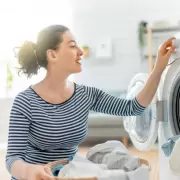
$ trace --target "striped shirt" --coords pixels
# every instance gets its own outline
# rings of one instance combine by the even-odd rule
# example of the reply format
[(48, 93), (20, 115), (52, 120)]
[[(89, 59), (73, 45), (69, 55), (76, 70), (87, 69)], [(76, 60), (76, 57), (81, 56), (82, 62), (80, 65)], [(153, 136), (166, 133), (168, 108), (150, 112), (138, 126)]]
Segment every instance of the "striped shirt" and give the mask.
[[(22, 160), (28, 163), (36, 164), (37, 163), (43, 163), (43, 164), (60, 159), (69, 157), (75, 155), (78, 149), (78, 145), (88, 136), (88, 115), (91, 110), (112, 115), (123, 116), (132, 116), (140, 115), (145, 109), (145, 107), (141, 106), (135, 98), (131, 100), (123, 99), (110, 95), (100, 89), (93, 87), (75, 84), (75, 90), (71, 98), (64, 102), (59, 104), (51, 104), (45, 101), (30, 87), (20, 93), (16, 96), (11, 110), (9, 127), (8, 144), (8, 148), (6, 158), (6, 165), (9, 172), (11, 172), (11, 165), (17, 160)], [(16, 179), (12, 177), (13, 180)]]

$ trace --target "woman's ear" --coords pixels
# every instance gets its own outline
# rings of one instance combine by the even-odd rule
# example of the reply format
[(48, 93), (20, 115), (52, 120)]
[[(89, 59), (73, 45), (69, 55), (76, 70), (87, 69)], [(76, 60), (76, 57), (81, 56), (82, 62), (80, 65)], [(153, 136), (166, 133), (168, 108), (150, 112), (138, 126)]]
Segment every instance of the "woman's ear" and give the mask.
[(50, 60), (54, 61), (56, 57), (56, 55), (54, 51), (50, 49), (48, 50), (47, 51), (47, 56), (48, 60), (49, 60), (52, 61)]

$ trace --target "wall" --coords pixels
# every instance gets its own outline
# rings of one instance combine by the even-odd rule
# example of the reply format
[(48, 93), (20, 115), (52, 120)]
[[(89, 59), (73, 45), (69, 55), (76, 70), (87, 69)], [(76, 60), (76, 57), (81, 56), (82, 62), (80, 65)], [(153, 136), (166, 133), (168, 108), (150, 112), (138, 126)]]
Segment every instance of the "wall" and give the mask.
[[(124, 1), (120, 0), (72, 0), (73, 8), (73, 30), (78, 42), (81, 44), (89, 44), (92, 49), (92, 57), (84, 60), (84, 71), (81, 73), (75, 76), (77, 82), (95, 86), (101, 88), (111, 90), (126, 90), (127, 86), (134, 75), (139, 72), (147, 72), (148, 70), (147, 61), (141, 62), (140, 57), (140, 53), (138, 48), (137, 33), (137, 27), (140, 20), (146, 20), (149, 22), (160, 19), (169, 19), (174, 21), (180, 19), (180, 1), (178, 0), (171, 1), (165, 0), (128, 0)], [(96, 46), (100, 39), (110, 37), (113, 43), (113, 58), (105, 62), (101, 59), (100, 61), (94, 57)]]
[[(23, 75), (19, 77), (16, 71), (19, 64), (17, 60), (14, 56), (15, 56), (13, 49), (14, 47), (19, 47), (24, 41), (28, 40), (32, 41), (36, 41), (36, 37), (38, 32), (43, 28), (52, 24), (63, 24), (71, 28), (72, 26), (72, 14), (71, 5), (69, 0), (52, 0), (50, 4), (54, 7), (49, 9), (49, 1), (45, 1), (27, 0), (29, 1), (19, 0), (14, 1), (10, 0), (6, 0), (8, 1), (3, 1), (0, 6), (0, 21), (2, 27), (0, 33), (0, 81), (0, 99), (9, 96), (14, 96), (21, 91), (25, 89), (32, 84), (36, 83), (46, 76), (43, 70), (39, 72), (38, 76), (34, 76), (30, 79), (27, 80), (27, 77)], [(6, 86), (6, 67), (8, 62), (10, 62), (12, 66), (11, 69), (14, 75), (13, 86), (13, 90), (7, 93)], [(19, 49), (17, 48), (16, 51)]]

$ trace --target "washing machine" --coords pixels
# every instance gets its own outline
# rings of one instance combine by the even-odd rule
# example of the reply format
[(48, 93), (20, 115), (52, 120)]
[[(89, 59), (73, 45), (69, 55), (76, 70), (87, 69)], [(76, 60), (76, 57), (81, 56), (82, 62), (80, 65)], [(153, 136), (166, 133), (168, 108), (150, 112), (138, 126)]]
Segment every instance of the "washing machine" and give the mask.
[(159, 144), (159, 148), (160, 170), (160, 179), (167, 180), (172, 179), (170, 180), (175, 180), (180, 179), (180, 177), (174, 176), (171, 172), (169, 168), (169, 159), (164, 154), (161, 147), (168, 139), (169, 138), (180, 134), (180, 58), (178, 58), (174, 63), (167, 68), (163, 74), (158, 90), (157, 113), (157, 120), (159, 121), (158, 134)]
[[(159, 171), (160, 176), (159, 180), (180, 180), (180, 177), (174, 176), (171, 172), (169, 168), (169, 162), (168, 157), (165, 156), (163, 150), (162, 152), (161, 146), (171, 137), (180, 134), (180, 55), (177, 54), (170, 58), (174, 62), (166, 68), (162, 75), (158, 89), (151, 104), (147, 108), (143, 114), (139, 116), (125, 117), (124, 120), (124, 126), (126, 130), (129, 134), (131, 140), (136, 149), (141, 151), (145, 151), (151, 149), (156, 143), (159, 150), (160, 172)], [(140, 73), (136, 75), (131, 81), (128, 88), (127, 97), (130, 99), (135, 97), (140, 91), (144, 86), (146, 82), (149, 75), (144, 73)], [(179, 56), (179, 58), (176, 57)]]

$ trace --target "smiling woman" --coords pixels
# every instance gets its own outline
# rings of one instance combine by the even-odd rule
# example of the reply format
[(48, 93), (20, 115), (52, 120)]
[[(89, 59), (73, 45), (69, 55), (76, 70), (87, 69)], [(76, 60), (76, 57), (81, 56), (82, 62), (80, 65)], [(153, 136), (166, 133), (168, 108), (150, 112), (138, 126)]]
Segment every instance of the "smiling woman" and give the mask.
[(25, 40), (29, 40), (35, 42), (37, 33), (43, 28), (49, 25), (54, 24), (63, 24), (67, 26), (72, 29), (72, 10), (71, 5), (69, 0), (53, 0), (52, 4), (53, 8), (49, 8), (49, 1), (43, 1), (43, 9), (42, 6), (42, 1), (34, 1), (36, 0), (26, 1), (20, 0), (14, 1), (8, 0), (1, 3), (0, 10), (0, 15), (1, 27), (5, 28), (1, 28), (0, 39), (1, 39), (0, 44), (0, 80), (2, 83), (0, 87), (0, 96), (2, 97), (6, 96), (6, 64), (10, 62), (14, 77), (11, 91), (12, 91), (10, 96), (14, 96), (20, 91), (24, 89), (28, 86), (40, 80), (44, 77), (45, 72), (44, 68), (39, 70), (39, 74), (27, 80), (27, 78), (23, 76), (18, 76), (17, 72), (15, 68), (19, 66), (17, 60), (15, 62), (13, 48), (21, 45)]

